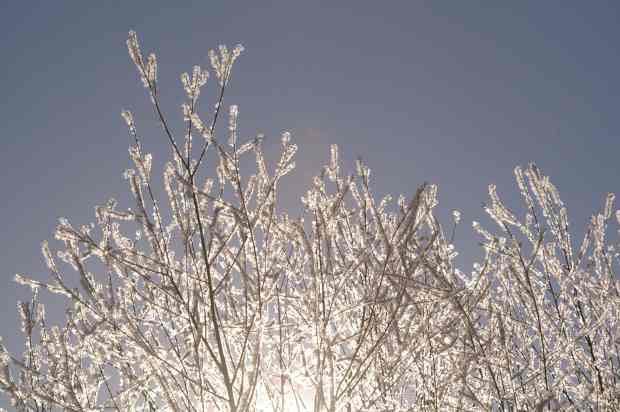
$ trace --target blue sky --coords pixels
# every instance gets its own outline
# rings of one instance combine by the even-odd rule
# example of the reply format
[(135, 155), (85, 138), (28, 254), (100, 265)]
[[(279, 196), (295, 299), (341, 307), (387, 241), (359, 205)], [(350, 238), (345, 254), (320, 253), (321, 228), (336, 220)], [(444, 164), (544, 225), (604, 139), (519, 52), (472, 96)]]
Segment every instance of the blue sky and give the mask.
[[(276, 145), (280, 131), (290, 130), (299, 146), (299, 170), (284, 187), (286, 205), (295, 211), (304, 185), (328, 156), (330, 142), (340, 145), (342, 158), (349, 166), (359, 155), (372, 168), (376, 192), (411, 195), (423, 181), (439, 184), (440, 212), (446, 218), (455, 207), (463, 212), (463, 224), (457, 234), (457, 245), (463, 252), (460, 262), (466, 270), (480, 254), (470, 227), (471, 219), (486, 222), (482, 209), (488, 184), (495, 183), (508, 205), (521, 212), (512, 174), (514, 166), (534, 161), (554, 180), (568, 207), (575, 230), (580, 232), (589, 216), (601, 207), (606, 192), (619, 192), (620, 74), (620, 8), (617, 2), (539, 1), (505, 2), (365, 2), (218, 2), (214, 1), (54, 2), (5, 2), (0, 16), (0, 123), (0, 187), (3, 193), (0, 241), (0, 321), (8, 348), (19, 349), (15, 300), (28, 298), (27, 291), (11, 283), (16, 271), (44, 279), (47, 275), (39, 252), (41, 240), (50, 239), (58, 217), (64, 216), (79, 225), (94, 220), (94, 206), (112, 197), (128, 199), (121, 172), (129, 166), (127, 133), (119, 114), (123, 108), (134, 110), (146, 149), (155, 154), (155, 167), (161, 166), (168, 156), (164, 136), (160, 133), (124, 45), (128, 30), (137, 30), (144, 48), (158, 53), (162, 99), (174, 126), (180, 126), (179, 107), (183, 93), (177, 75), (197, 64), (208, 66), (207, 50), (221, 44), (243, 43), (247, 50), (238, 61), (226, 102), (240, 105), (240, 135), (250, 137), (261, 131)], [(216, 92), (213, 81), (205, 97), (213, 102)]]

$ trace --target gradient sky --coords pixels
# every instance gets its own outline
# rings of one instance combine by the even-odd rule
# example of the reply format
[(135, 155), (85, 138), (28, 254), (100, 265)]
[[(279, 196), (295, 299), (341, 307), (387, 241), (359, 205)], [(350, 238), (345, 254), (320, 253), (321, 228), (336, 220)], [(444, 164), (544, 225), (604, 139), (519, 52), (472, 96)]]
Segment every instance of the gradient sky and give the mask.
[[(207, 51), (219, 44), (243, 43), (246, 48), (235, 69), (226, 102), (240, 104), (240, 135), (250, 137), (264, 132), (276, 147), (281, 130), (290, 130), (299, 146), (299, 171), (284, 186), (288, 205), (296, 205), (302, 187), (328, 157), (329, 143), (339, 143), (342, 157), (349, 166), (358, 155), (372, 168), (376, 193), (412, 194), (423, 181), (439, 184), (440, 212), (445, 217), (455, 207), (462, 211), (463, 223), (456, 235), (464, 271), (480, 255), (470, 228), (471, 219), (486, 222), (480, 204), (487, 199), (487, 185), (494, 182), (507, 204), (522, 213), (512, 174), (513, 167), (533, 161), (557, 183), (576, 231), (581, 232), (589, 216), (601, 207), (606, 192), (619, 192), (620, 118), (620, 7), (618, 1), (522, 1), (518, 2), (466, 1), (349, 2), (287, 1), (280, 2), (152, 1), (110, 2), (58, 1), (25, 2), (5, 0), (0, 13), (0, 163), (1, 213), (0, 250), (0, 329), (10, 350), (20, 349), (15, 300), (28, 298), (28, 291), (11, 282), (16, 272), (47, 278), (40, 252), (40, 241), (51, 238), (58, 217), (65, 216), (77, 225), (94, 221), (94, 207), (113, 195), (122, 201), (128, 199), (122, 173), (130, 165), (127, 150), (129, 139), (119, 113), (125, 108), (134, 110), (146, 150), (153, 152), (159, 172), (168, 152), (124, 44), (129, 29), (137, 30), (144, 50), (157, 52), (163, 106), (177, 128), (181, 123), (178, 115), (182, 94), (178, 75), (196, 64), (208, 66)], [(214, 103), (216, 88), (213, 80), (204, 97)]]

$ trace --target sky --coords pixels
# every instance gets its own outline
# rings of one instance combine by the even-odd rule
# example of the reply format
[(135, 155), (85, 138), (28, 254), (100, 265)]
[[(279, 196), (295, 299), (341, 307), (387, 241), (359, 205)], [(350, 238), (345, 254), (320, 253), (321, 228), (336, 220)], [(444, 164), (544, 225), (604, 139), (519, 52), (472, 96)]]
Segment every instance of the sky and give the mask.
[[(67, 217), (77, 225), (94, 221), (94, 208), (112, 196), (131, 206), (122, 172), (131, 165), (127, 151), (130, 141), (119, 112), (133, 109), (146, 151), (153, 152), (156, 172), (168, 158), (165, 136), (161, 133), (124, 45), (129, 29), (137, 31), (144, 50), (158, 54), (160, 87), (164, 110), (176, 128), (182, 125), (179, 108), (183, 95), (178, 75), (196, 65), (208, 66), (208, 50), (222, 44), (242, 43), (246, 49), (236, 65), (225, 103), (240, 105), (240, 135), (249, 138), (263, 132), (275, 150), (281, 131), (290, 131), (299, 147), (298, 170), (281, 189), (292, 214), (298, 213), (303, 187), (328, 159), (330, 144), (337, 143), (349, 171), (358, 156), (373, 170), (373, 186), (377, 194), (411, 194), (425, 181), (439, 185), (440, 215), (447, 219), (452, 209), (461, 210), (463, 222), (455, 238), (463, 271), (482, 255), (470, 226), (473, 219), (488, 223), (482, 209), (489, 183), (497, 184), (499, 194), (514, 211), (523, 212), (513, 178), (513, 167), (535, 162), (559, 189), (576, 233), (582, 232), (589, 216), (600, 209), (607, 192), (620, 192), (620, 115), (620, 43), (620, 5), (614, 1), (522, 1), (518, 2), (386, 1), (299, 2), (141, 1), (123, 2), (45, 1), (25, 2), (8, 0), (0, 13), (0, 188), (2, 192), (0, 222), (0, 333), (11, 351), (21, 349), (16, 300), (29, 298), (28, 290), (13, 283), (15, 272), (45, 280), (48, 276), (40, 252), (41, 241), (52, 238), (58, 217)], [(203, 98), (205, 110), (215, 101), (217, 91), (213, 80)], [(59, 314), (63, 308), (51, 302), (48, 311)]]

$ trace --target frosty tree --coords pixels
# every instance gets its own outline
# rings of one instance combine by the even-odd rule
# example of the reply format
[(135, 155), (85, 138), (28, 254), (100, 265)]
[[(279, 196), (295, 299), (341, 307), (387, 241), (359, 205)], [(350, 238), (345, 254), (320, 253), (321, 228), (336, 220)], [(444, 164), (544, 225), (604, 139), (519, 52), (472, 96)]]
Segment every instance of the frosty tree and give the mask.
[[(135, 33), (130, 33), (127, 45), (173, 155), (163, 172), (165, 196), (159, 200), (151, 176), (152, 155), (145, 152), (131, 112), (122, 112), (133, 142), (129, 152), (135, 168), (124, 172), (135, 201), (131, 208), (118, 208), (114, 199), (96, 209), (96, 224), (76, 228), (62, 218), (54, 236), (65, 247), (56, 253), (44, 242), (43, 253), (52, 278), (45, 284), (17, 274), (16, 281), (33, 288), (32, 301), (18, 304), (26, 345), (22, 356), (10, 354), (2, 347), (0, 385), (18, 411), (345, 411), (612, 410), (619, 406), (619, 343), (618, 246), (606, 242), (606, 226), (614, 217), (611, 194), (602, 212), (595, 215), (579, 250), (573, 251), (566, 211), (554, 186), (534, 167), (515, 171), (526, 208), (523, 220), (504, 206), (491, 185), (488, 213), (499, 224), (495, 235), (474, 222), (474, 229), (482, 236), (485, 256), (470, 274), (454, 266), (456, 252), (435, 214), (437, 187), (425, 184), (409, 197), (375, 199), (371, 192), (370, 170), (360, 162), (352, 176), (340, 170), (337, 147), (332, 146), (330, 162), (316, 175), (303, 199), (303, 218), (293, 218), (278, 208), (278, 184), (294, 167), (295, 146), (289, 133), (282, 133), (280, 161), (268, 165), (261, 149), (262, 135), (244, 143), (237, 139), (238, 107), (224, 105), (224, 94), (241, 47), (210, 52), (211, 66), (221, 93), (213, 112), (200, 114), (198, 102), (209, 73), (197, 66), (180, 77), (188, 98), (182, 105), (185, 130), (173, 131), (159, 105), (156, 55), (142, 56)], [(48, 326), (39, 296), (42, 290), (57, 295), (67, 303), (66, 324)], [(216, 124), (228, 112), (226, 136), (217, 136)], [(457, 211), (447, 228), (460, 223)]]

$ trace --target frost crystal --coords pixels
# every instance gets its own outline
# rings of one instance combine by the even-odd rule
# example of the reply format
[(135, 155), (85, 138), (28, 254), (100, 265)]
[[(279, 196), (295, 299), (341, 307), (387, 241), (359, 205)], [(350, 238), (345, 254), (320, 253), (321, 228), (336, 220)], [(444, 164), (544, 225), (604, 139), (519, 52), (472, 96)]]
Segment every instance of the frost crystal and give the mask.
[(456, 210), (453, 210), (452, 214), (454, 222), (454, 223), (458, 225), (459, 224), (461, 219), (461, 215), (460, 211)]

